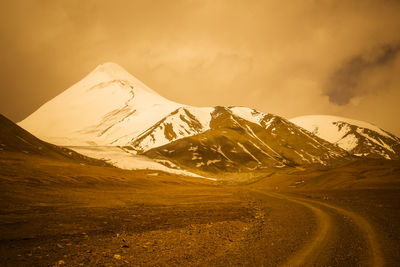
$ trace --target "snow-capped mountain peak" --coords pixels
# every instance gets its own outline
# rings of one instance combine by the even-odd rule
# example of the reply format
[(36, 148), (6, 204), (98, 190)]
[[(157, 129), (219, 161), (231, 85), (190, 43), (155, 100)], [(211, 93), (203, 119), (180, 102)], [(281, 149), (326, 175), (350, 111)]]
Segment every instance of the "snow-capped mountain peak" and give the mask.
[(80, 81), (42, 106), (19, 124), (19, 125), (45, 140), (52, 143), (63, 145), (122, 145), (145, 130), (157, 121), (182, 105), (168, 100), (158, 94), (115, 63), (106, 63), (96, 67), (93, 71)]
[(151, 89), (139, 80), (133, 76), (122, 67), (116, 63), (108, 62), (99, 65), (83, 79), (79, 82), (77, 87), (84, 87), (89, 89), (95, 86), (106, 83), (115, 82), (123, 82), (128, 84), (141, 90), (158, 95), (155, 91)]
[(335, 144), (353, 154), (359, 156), (377, 158), (395, 159), (399, 157), (400, 153), (400, 138), (370, 123), (366, 122), (337, 116), (319, 115), (312, 115), (293, 118), (290, 121), (302, 127), (323, 139)]

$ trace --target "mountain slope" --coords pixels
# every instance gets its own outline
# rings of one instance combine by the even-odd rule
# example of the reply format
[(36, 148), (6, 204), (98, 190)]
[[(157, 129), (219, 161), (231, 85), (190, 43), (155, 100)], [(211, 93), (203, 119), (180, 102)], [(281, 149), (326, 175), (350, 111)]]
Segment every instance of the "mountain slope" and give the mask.
[(316, 115), (311, 116), (304, 116), (291, 119), (290, 121), (300, 126), (320, 137), (330, 142), (335, 144), (353, 154), (358, 156), (370, 158), (399, 159), (400, 157), (400, 138), (369, 123), (336, 116)]
[(0, 153), (14, 152), (32, 155), (38, 155), (51, 158), (77, 161), (94, 165), (109, 166), (105, 162), (87, 157), (73, 151), (72, 150), (47, 143), (37, 138), (8, 119), (0, 114)]
[[(392, 158), (398, 158), (400, 139), (374, 126), (361, 122), (354, 123), (347, 120), (320, 120), (320, 126), (314, 127), (312, 121), (294, 119), (293, 123), (273, 114), (267, 114), (245, 107), (193, 107), (173, 102), (164, 98), (135, 78), (118, 65), (113, 63), (106, 63), (99, 66), (83, 79), (44, 105), (18, 124), (46, 141), (71, 147), (101, 147), (101, 156), (111, 146), (108, 159), (116, 165), (124, 165), (131, 158), (131, 154), (145, 155), (171, 166), (176, 165), (182, 168), (207, 172), (236, 171), (249, 171), (257, 169), (313, 164), (330, 165), (352, 158), (349, 153), (360, 156)], [(83, 149), (83, 151), (98, 151), (95, 149)]]
[(99, 66), (82, 80), (51, 100), (46, 103), (28, 117), (18, 124), (44, 140), (57, 144), (66, 145), (121, 145), (135, 137), (159, 120), (182, 105), (170, 101), (162, 97), (131, 75), (118, 65), (113, 63), (106, 63)]
[(268, 168), (300, 165), (315, 164), (329, 165), (335, 162), (347, 159), (349, 153), (313, 135), (281, 117), (270, 114), (265, 114), (251, 109), (239, 107), (216, 107), (211, 114), (211, 118), (208, 129), (198, 134), (180, 138), (165, 145), (152, 148), (147, 151), (140, 151), (145, 155), (157, 160), (168, 160), (185, 169), (209, 173), (228, 172), (246, 172)]
[(143, 152), (155, 147), (161, 146), (173, 141), (181, 138), (198, 134), (203, 132), (209, 129), (209, 125), (213, 108), (198, 108), (186, 106), (187, 107), (180, 107), (159, 121), (157, 123), (126, 144), (138, 152)]

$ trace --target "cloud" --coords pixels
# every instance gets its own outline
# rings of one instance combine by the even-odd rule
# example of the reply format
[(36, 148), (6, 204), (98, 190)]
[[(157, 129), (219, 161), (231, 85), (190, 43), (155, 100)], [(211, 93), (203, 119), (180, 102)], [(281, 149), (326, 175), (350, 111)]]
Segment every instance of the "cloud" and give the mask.
[[(288, 117), (320, 113), (346, 116), (369, 121), (374, 120), (380, 126), (400, 132), (397, 119), (400, 114), (398, 104), (387, 99), (396, 99), (400, 86), (399, 76), (400, 62), (398, 50), (400, 26), (400, 2), (388, 0), (320, 1), (307, 0), (259, 1), (241, 1), (231, 0), (209, 1), (117, 0), (113, 1), (101, 0), (27, 0), (23, 1), (0, 1), (0, 51), (2, 58), (0, 69), (0, 111), (17, 122), (30, 114), (41, 105), (79, 80), (99, 64), (110, 61), (118, 63), (139, 79), (162, 95), (172, 100), (190, 105), (206, 106), (213, 105), (242, 105)], [(381, 124), (376, 118), (384, 116), (388, 119)], [(363, 109), (356, 105), (369, 107)]]
[(364, 80), (368, 78), (368, 79), (382, 68), (386, 68), (391, 66), (400, 52), (400, 44), (385, 44), (365, 54), (359, 54), (349, 59), (339, 68), (332, 73), (323, 92), (329, 97), (330, 102), (340, 105), (347, 105), (353, 98), (371, 93), (372, 92), (378, 92), (387, 88), (390, 84), (385, 84), (379, 83), (379, 87), (369, 86), (364, 84)]

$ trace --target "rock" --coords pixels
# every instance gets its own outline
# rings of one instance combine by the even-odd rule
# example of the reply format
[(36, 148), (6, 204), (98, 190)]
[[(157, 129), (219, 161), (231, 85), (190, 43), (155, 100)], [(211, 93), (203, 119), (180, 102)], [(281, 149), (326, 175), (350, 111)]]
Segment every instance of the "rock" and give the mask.
[(120, 260), (121, 259), (121, 255), (117, 254), (116, 254), (112, 257), (114, 257), (114, 259)]

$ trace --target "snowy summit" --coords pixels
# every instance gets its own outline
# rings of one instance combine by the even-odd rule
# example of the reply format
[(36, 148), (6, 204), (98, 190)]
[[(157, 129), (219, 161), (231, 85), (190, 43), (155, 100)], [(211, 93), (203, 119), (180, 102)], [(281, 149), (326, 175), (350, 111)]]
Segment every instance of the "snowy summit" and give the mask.
[(47, 141), (61, 145), (122, 145), (145, 130), (157, 121), (182, 105), (165, 99), (133, 76), (120, 66), (114, 63), (106, 63), (96, 67), (93, 71), (80, 81), (42, 106), (35, 112), (18, 124)]

